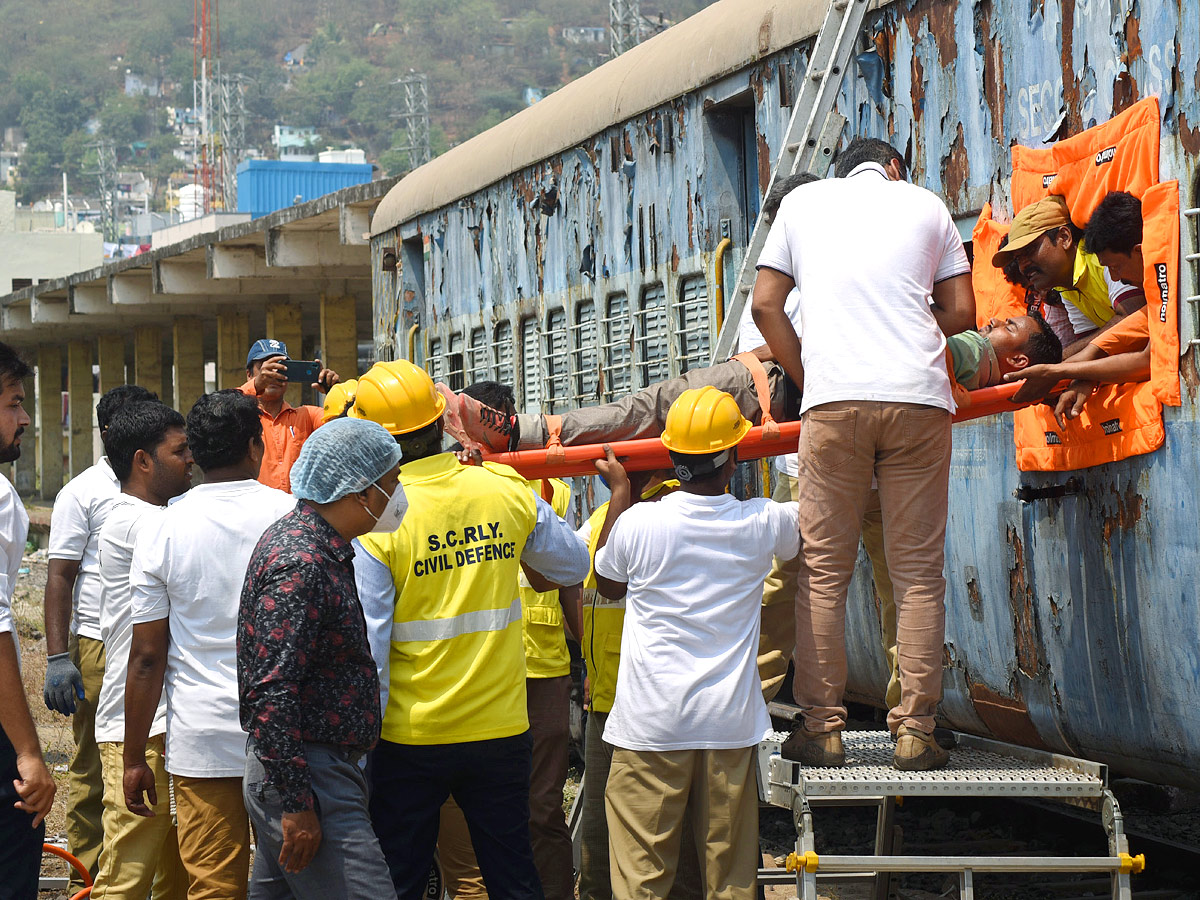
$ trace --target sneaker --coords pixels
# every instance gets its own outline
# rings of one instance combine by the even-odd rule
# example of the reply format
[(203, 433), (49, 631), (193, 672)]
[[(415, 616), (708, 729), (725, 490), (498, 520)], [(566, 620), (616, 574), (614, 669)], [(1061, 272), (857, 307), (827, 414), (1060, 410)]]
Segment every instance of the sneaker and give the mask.
[[(479, 444), (493, 452), (507, 452), (510, 448), (510, 441), (513, 435), (513, 421), (501, 412), (486, 405), (464, 393), (455, 393), (439, 383), (438, 388), (447, 399), (447, 414), (453, 408), (456, 414), (455, 425), (469, 441)], [(448, 415), (447, 420), (447, 431), (450, 431)], [(467, 441), (458, 440), (466, 446)]]
[(781, 745), (781, 757), (809, 766), (822, 767), (841, 766), (845, 764), (845, 753), (840, 730), (824, 732), (811, 732), (801, 723)]
[(941, 768), (948, 763), (950, 756), (949, 751), (942, 748), (931, 734), (927, 734), (906, 725), (901, 725), (898, 730), (896, 747), (893, 758), (893, 766), (900, 771), (923, 771)]

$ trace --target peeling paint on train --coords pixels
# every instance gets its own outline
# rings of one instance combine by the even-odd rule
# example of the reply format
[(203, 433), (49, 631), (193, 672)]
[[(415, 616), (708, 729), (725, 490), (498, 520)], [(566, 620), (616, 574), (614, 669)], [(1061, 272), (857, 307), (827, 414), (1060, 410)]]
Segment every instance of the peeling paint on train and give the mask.
[[(726, 230), (734, 241), (724, 269), (732, 287), (769, 163), (779, 151), (810, 42), (747, 61), (744, 69), (604, 130), (580, 145), (372, 238), (378, 347), (382, 357), (405, 355), (409, 326), (421, 325), (417, 356), (436, 368), (461, 364), (463, 377), (495, 371), (504, 340), (522, 403), (559, 410), (683, 370), (699, 342), (715, 335), (713, 253)], [(955, 428), (946, 570), (948, 587), (943, 720), (960, 729), (1103, 760), (1120, 771), (1163, 782), (1200, 786), (1200, 573), (1197, 397), (1200, 381), (1192, 348), (1182, 362), (1184, 406), (1166, 411), (1167, 445), (1156, 453), (1075, 473), (1023, 474), (1014, 466), (1011, 418), (993, 417)], [(1161, 171), (1184, 184), (1186, 206), (1200, 205), (1200, 0), (963, 0), (910, 0), (873, 11), (838, 103), (852, 133), (890, 139), (910, 160), (913, 180), (941, 194), (955, 216), (971, 216), (987, 202), (1006, 211), (1011, 143), (1039, 146), (1106, 119), (1141, 97), (1158, 93), (1163, 118)], [(878, 703), (887, 681), (869, 565), (860, 558), (849, 603), (850, 695)], [(1184, 346), (1198, 333), (1194, 309), (1181, 309)], [(1200, 294), (1194, 270), (1185, 266), (1182, 294)], [(1184, 228), (1183, 251), (1198, 252), (1194, 226)], [(400, 259), (395, 273), (381, 266), (387, 248)], [(485, 336), (480, 356), (471, 357), (472, 334)]]

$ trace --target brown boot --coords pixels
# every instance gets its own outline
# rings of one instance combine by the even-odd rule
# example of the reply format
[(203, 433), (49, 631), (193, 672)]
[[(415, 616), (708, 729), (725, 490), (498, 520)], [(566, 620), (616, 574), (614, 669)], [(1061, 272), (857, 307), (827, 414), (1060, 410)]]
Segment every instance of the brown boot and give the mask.
[(896, 769), (904, 771), (923, 771), (941, 768), (948, 763), (950, 754), (937, 743), (932, 734), (927, 734), (906, 725), (900, 725), (897, 734), (897, 741), (893, 759), (893, 764)]
[(781, 745), (781, 756), (808, 766), (821, 767), (842, 766), (845, 762), (845, 754), (840, 730), (824, 732), (811, 732), (801, 723)]

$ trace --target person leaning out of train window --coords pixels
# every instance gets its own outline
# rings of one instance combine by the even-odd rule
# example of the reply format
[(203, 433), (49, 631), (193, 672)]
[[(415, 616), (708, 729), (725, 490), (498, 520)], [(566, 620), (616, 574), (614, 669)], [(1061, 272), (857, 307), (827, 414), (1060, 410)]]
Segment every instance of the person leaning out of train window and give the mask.
[[(1070, 321), (1065, 305), (1059, 293), (1055, 290), (1035, 290), (1020, 270), (1019, 260), (1011, 259), (1002, 269), (1005, 280), (1010, 284), (1024, 291), (1027, 311), (1040, 313), (1063, 347), (1067, 347), (1075, 343), (1083, 335), (1076, 332)], [(1008, 234), (1001, 239), (998, 249), (1004, 250), (1008, 241)]]
[(992, 256), (993, 265), (1002, 269), (1015, 259), (1021, 273), (1036, 291), (1057, 290), (1064, 301), (1074, 331), (1084, 337), (1063, 349), (1063, 357), (1068, 358), (1085, 349), (1095, 331), (1113, 326), (1121, 318), (1145, 306), (1145, 297), (1140, 284), (1126, 284), (1111, 278), (1081, 230), (1073, 224), (1066, 202), (1062, 197), (1052, 195), (1026, 206), (1014, 217), (1006, 246)]
[[(319, 407), (305, 405), (294, 408), (283, 399), (288, 385), (284, 364), (289, 357), (285, 342), (271, 339), (259, 339), (250, 347), (246, 362), (247, 381), (238, 388), (242, 393), (257, 398), (262, 425), (265, 451), (258, 480), (265, 485), (291, 493), (289, 472), (298, 458), (304, 442), (323, 421), (323, 410)], [(335, 371), (322, 367), (312, 387), (326, 393), (341, 380)]]
[[(1023, 371), (1006, 374), (1006, 381), (1025, 380), (1013, 400), (1046, 398), (1060, 381), (1070, 379), (1071, 385), (1056, 398), (1054, 411), (1061, 428), (1065, 426), (1065, 420), (1079, 417), (1085, 403), (1100, 383), (1122, 383), (1147, 381), (1150, 374), (1150, 348), (1147, 313), (1143, 300), (1142, 307), (1101, 332), (1093, 334), (1084, 348), (1063, 363), (1032, 366)], [(1135, 285), (1141, 282), (1143, 275), (1141, 202), (1127, 192), (1110, 192), (1099, 205), (1089, 220), (1084, 237), (1087, 246), (1092, 247), (1113, 281)]]

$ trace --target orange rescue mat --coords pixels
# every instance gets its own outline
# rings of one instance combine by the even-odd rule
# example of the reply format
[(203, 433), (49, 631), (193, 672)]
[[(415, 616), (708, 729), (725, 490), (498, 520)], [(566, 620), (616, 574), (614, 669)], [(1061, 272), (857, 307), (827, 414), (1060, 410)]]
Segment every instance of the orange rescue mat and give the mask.
[[(526, 479), (557, 477), (561, 478), (595, 474), (594, 461), (604, 458), (603, 444), (585, 444), (503, 453), (483, 452), (483, 460), (508, 465)], [(738, 458), (743, 462), (796, 452), (801, 426), (799, 420), (753, 427), (738, 446)], [(669, 453), (658, 437), (611, 443), (611, 447), (628, 471), (646, 471), (671, 468)], [(1019, 408), (1010, 399), (1020, 385), (1006, 384), (967, 392), (966, 399), (952, 419), (958, 422), (1004, 412)]]
[(971, 276), (976, 305), (977, 327), (981, 327), (992, 318), (1001, 320), (1026, 314), (1025, 290), (1011, 284), (1004, 278), (1003, 270), (992, 265), (992, 258), (1009, 229), (1009, 225), (999, 223), (992, 218), (992, 204), (986, 203), (972, 232), (973, 258)]
[[(1142, 198), (1143, 224), (1142, 252), (1146, 263), (1144, 287), (1148, 303), (1151, 356), (1151, 379), (1148, 383), (1101, 386), (1087, 403), (1080, 417), (1060, 430), (1049, 407), (1041, 405), (1019, 410), (1013, 417), (1017, 467), (1023, 471), (1065, 471), (1107, 463), (1154, 451), (1166, 440), (1161, 406), (1180, 404), (1178, 308), (1179, 244), (1179, 191), (1177, 181), (1157, 183), (1160, 127), (1158, 100), (1149, 97), (1102, 124), (1047, 148), (1012, 147), (1012, 196), (1014, 212), (1052, 192), (1065, 197), (1076, 225), (1084, 226), (1096, 206), (1110, 190), (1125, 190)], [(994, 296), (996, 282), (977, 267), (972, 277), (977, 295)], [(980, 223), (976, 229), (989, 236)]]

